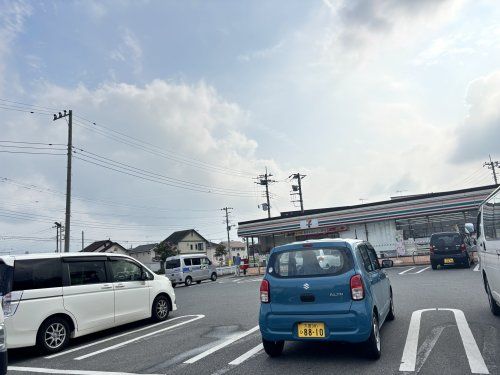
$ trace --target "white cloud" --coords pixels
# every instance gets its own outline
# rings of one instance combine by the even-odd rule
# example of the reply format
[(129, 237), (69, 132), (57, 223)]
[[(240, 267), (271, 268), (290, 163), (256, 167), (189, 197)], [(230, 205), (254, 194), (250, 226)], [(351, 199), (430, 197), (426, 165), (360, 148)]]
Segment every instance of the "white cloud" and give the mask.
[(110, 58), (116, 61), (125, 63), (132, 68), (134, 73), (138, 74), (142, 72), (142, 62), (143, 52), (139, 40), (133, 32), (129, 29), (125, 29), (122, 34), (122, 39), (120, 44), (115, 49), (110, 52)]

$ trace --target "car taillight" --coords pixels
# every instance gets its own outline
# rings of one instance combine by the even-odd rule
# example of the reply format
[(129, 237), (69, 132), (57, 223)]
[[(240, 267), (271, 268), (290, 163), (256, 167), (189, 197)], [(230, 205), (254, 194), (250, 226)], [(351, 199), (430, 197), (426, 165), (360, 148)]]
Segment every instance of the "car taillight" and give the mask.
[(357, 274), (353, 276), (352, 276), (350, 280), (351, 295), (353, 300), (362, 300), (364, 297), (364, 288), (362, 280), (361, 275)]
[(261, 303), (268, 303), (270, 302), (269, 283), (267, 280), (262, 280), (260, 287), (260, 299)]
[(2, 297), (2, 307), (4, 314), (6, 317), (14, 315), (18, 307), (19, 303), (20, 300), (22, 296), (22, 292), (18, 291), (8, 293), (3, 296)]
[(461, 244), (460, 248), (461, 250), (461, 252), (465, 252), (466, 251), (466, 247), (465, 244)]
[(430, 245), (430, 254), (434, 254), (435, 248), (433, 245)]

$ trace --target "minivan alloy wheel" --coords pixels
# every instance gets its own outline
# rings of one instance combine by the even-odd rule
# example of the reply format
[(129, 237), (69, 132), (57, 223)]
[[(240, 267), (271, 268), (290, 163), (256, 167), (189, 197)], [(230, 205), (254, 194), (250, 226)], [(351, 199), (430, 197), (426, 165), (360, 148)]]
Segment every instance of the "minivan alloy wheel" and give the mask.
[(167, 301), (164, 299), (160, 299), (157, 303), (156, 307), (156, 311), (158, 318), (163, 319), (168, 315), (169, 309)]
[(55, 322), (47, 327), (44, 334), (44, 339), (45, 343), (48, 347), (52, 349), (56, 349), (60, 347), (64, 343), (67, 334), (66, 329), (63, 324), (59, 323), (60, 322)]

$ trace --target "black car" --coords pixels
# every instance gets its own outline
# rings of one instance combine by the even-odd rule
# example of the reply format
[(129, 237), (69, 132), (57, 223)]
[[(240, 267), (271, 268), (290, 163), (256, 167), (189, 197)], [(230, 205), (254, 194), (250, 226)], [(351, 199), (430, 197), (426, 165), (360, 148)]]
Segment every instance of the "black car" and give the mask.
[(470, 238), (465, 235), (455, 232), (444, 232), (440, 233), (435, 233), (431, 235), (430, 242), (430, 258), (432, 269), (437, 269), (437, 265), (444, 266), (448, 266), (461, 265), (469, 268), (473, 261), (472, 256), (472, 247)]

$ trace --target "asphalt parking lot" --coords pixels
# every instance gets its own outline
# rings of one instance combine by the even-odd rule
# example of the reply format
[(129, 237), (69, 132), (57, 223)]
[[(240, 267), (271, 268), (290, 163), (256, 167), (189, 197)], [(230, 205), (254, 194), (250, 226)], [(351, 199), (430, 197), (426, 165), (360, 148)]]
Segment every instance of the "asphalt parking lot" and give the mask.
[(479, 373), (500, 374), (500, 358), (497, 354), (500, 343), (500, 319), (491, 315), (478, 268), (433, 270), (426, 266), (392, 268), (386, 271), (391, 278), (396, 304), (396, 320), (382, 326), (382, 358), (375, 362), (364, 358), (359, 346), (347, 344), (287, 343), (283, 356), (271, 360), (261, 349), (257, 323), (259, 306), (258, 299), (259, 277), (251, 276), (237, 279), (229, 277), (188, 287), (180, 286), (175, 289), (179, 308), (167, 321), (154, 325), (148, 322), (140, 322), (75, 340), (65, 352), (45, 357), (31, 349), (9, 351), (10, 361), (9, 374), (51, 373), (92, 375), (101, 374), (261, 374), (345, 373), (350, 374), (464, 374)]

